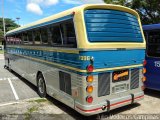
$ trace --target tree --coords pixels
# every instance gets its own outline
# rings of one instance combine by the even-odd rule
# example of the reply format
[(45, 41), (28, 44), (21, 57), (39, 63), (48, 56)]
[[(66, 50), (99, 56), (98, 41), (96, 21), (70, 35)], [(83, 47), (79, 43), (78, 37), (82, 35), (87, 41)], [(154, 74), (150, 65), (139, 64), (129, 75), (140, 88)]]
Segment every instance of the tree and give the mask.
[(140, 15), (142, 22), (142, 24), (147, 24), (160, 23), (160, 1), (158, 0), (103, 0), (107, 3), (112, 4), (117, 4), (132, 8), (133, 9), (137, 11)]
[(136, 10), (140, 14), (141, 18), (143, 24), (148, 24), (159, 23), (160, 21), (160, 1), (158, 0), (133, 0), (131, 6), (130, 6), (131, 8)]
[(106, 2), (108, 4), (116, 4), (125, 6), (125, 3), (128, 1), (126, 0), (104, 0), (104, 2)]
[[(15, 23), (15, 21), (9, 18), (5, 18), (5, 22), (6, 32), (11, 30), (17, 28), (19, 25)], [(4, 19), (0, 18), (0, 41), (4, 40), (3, 39), (3, 34), (4, 36), (3, 31), (3, 20)]]

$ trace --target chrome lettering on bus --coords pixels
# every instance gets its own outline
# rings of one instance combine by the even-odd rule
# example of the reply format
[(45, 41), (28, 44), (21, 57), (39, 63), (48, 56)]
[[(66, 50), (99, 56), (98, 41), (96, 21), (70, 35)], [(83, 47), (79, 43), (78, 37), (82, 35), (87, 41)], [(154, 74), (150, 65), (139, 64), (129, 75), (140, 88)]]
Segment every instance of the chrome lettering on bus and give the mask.
[(79, 56), (79, 60), (86, 61), (87, 61), (91, 60), (92, 56)]

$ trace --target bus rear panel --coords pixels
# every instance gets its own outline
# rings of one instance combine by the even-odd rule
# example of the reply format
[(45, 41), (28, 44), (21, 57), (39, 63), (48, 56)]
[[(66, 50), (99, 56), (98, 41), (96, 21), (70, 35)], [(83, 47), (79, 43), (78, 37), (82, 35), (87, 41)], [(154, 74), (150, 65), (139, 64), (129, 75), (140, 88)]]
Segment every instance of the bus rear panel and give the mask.
[[(143, 88), (142, 78), (143, 80), (143, 68), (142, 64), (144, 59), (145, 51), (144, 47), (139, 49), (134, 46), (134, 44), (132, 48), (126, 48), (125, 43), (137, 43), (142, 44), (144, 43), (143, 34), (140, 26), (137, 17), (127, 12), (122, 11), (113, 9), (95, 9), (86, 9), (84, 12), (84, 20), (86, 28), (86, 33), (87, 39), (90, 45), (94, 43), (94, 49), (88, 51), (86, 50), (80, 52), (81, 69), (93, 69), (93, 71), (86, 73), (81, 73), (82, 81), (85, 81), (83, 86), (80, 91), (85, 91), (79, 95), (83, 98), (83, 101), (76, 101), (76, 108), (80, 113), (88, 115), (95, 114), (107, 111), (129, 104), (136, 102), (144, 98), (144, 94), (142, 90)], [(121, 46), (105, 49), (95, 47), (98, 44), (108, 44), (106, 43), (116, 44), (121, 43)], [(87, 82), (87, 78), (93, 76), (93, 82)], [(92, 92), (89, 92), (87, 88), (91, 88), (92, 85)]]

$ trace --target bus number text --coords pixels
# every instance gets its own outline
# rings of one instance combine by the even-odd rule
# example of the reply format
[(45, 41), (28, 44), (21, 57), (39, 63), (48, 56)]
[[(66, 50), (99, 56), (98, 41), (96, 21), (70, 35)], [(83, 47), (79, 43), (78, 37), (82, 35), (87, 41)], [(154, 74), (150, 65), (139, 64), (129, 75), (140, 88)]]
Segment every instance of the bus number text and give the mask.
[(160, 61), (155, 61), (155, 67), (160, 67)]
[(91, 57), (89, 56), (79, 56), (79, 60), (85, 61), (89, 61)]

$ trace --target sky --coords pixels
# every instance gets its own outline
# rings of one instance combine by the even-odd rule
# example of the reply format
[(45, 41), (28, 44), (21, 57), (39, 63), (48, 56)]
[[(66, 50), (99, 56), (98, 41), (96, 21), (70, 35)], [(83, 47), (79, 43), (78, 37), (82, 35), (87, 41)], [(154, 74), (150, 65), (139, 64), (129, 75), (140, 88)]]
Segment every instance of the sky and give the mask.
[[(23, 25), (22, 26), (40, 19), (60, 12), (68, 9), (71, 8), (84, 4), (89, 3), (103, 3), (103, 0), (3, 0), (4, 2), (4, 17), (6, 18), (10, 18), (21, 25)], [(2, 0), (0, 0), (0, 17), (2, 17)], [(19, 20), (15, 19), (17, 18), (21, 18)]]

